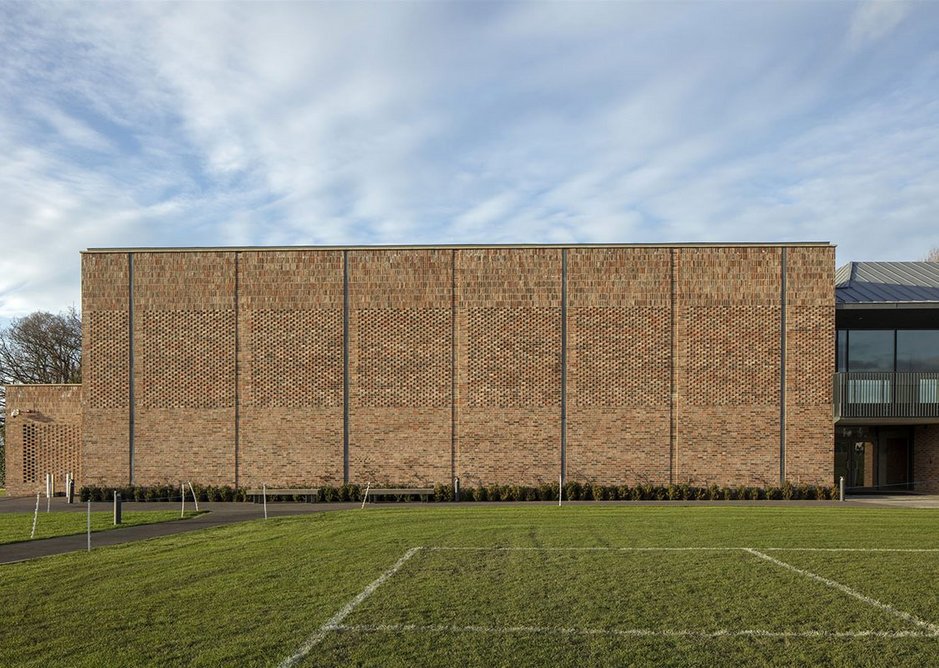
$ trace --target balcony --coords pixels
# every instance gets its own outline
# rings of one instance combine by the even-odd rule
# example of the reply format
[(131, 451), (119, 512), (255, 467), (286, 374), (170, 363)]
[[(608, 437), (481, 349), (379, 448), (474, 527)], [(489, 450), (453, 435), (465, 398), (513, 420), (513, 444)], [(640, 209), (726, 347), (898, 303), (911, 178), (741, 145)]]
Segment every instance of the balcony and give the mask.
[(884, 419), (891, 423), (901, 420), (912, 422), (919, 418), (934, 421), (939, 420), (939, 372), (850, 372), (834, 374), (834, 384), (833, 393), (835, 420), (867, 421)]

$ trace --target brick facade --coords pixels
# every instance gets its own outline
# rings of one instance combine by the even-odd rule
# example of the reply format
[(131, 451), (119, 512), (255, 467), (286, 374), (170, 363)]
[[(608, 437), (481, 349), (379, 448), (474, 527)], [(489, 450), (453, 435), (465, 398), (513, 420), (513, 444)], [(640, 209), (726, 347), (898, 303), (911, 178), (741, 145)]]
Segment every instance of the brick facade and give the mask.
[(939, 424), (917, 426), (913, 428), (913, 474), (914, 490), (922, 492), (939, 493)]
[(88, 483), (152, 483), (190, 479), (201, 483), (292, 486), (362, 482), (424, 485), (460, 477), (465, 485), (556, 482), (564, 462), (568, 479), (609, 483), (665, 483), (776, 484), (782, 469), (790, 481), (830, 483), (832, 467), (831, 377), (834, 339), (833, 246), (797, 245), (285, 249), (212, 249), (196, 251), (94, 251), (83, 254), (84, 370), (82, 476)]
[(76, 477), (76, 485), (82, 485), (82, 385), (15, 385), (6, 387), (7, 416), (5, 453), (7, 493), (12, 496), (31, 495), (44, 490), (46, 473), (54, 474), (57, 492), (64, 491), (65, 475), (70, 473)]

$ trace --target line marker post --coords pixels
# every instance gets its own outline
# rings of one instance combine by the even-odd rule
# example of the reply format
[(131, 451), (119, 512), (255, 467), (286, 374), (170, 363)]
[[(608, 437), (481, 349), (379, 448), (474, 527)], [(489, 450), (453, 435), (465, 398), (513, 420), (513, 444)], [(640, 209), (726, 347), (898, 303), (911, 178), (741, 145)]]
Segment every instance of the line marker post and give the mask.
[(559, 508), (562, 504), (563, 486), (563, 476), (559, 476), (559, 491), (558, 502)]
[(87, 519), (86, 523), (87, 539), (87, 551), (90, 552), (91, 550), (91, 501), (90, 496), (87, 502)]
[(268, 519), (267, 503), (266, 494), (266, 484), (262, 482), (262, 488), (263, 508), (264, 520)]
[(839, 501), (844, 503), (845, 499), (845, 491), (844, 476), (839, 476)]
[(36, 497), (36, 502), (33, 521), (32, 525), (32, 529), (30, 539), (34, 539), (36, 529), (38, 516), (40, 496), (40, 494), (38, 491)]
[(200, 511), (199, 510), (198, 505), (198, 500), (193, 488), (193, 487), (190, 481), (188, 484), (194, 499), (194, 503), (196, 512)]
[(368, 481), (367, 484), (361, 507), (362, 510), (363, 508), (364, 510), (367, 499), (370, 487), (370, 481)]
[(51, 511), (52, 482), (51, 474), (47, 473), (45, 478), (46, 486), (47, 509), (47, 513)]
[(184, 518), (185, 508), (185, 490), (184, 485), (181, 481), (180, 485), (181, 497), (181, 512), (180, 519)]

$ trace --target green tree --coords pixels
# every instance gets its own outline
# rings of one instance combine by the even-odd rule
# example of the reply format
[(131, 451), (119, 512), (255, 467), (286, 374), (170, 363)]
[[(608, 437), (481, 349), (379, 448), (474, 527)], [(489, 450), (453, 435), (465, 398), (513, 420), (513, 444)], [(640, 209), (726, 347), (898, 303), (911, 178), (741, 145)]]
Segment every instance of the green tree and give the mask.
[(72, 308), (57, 314), (39, 311), (14, 320), (6, 328), (0, 328), (0, 486), (4, 484), (5, 476), (4, 438), (5, 434), (5, 394), (3, 386), (10, 384), (49, 384), (81, 382), (81, 320), (78, 312)]

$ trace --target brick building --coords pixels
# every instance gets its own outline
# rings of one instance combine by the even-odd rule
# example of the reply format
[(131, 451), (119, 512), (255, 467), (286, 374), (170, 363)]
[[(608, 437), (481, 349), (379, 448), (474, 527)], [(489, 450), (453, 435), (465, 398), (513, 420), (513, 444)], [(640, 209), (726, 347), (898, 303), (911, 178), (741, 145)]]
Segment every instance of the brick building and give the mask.
[(8, 389), (7, 487), (12, 495), (35, 492), (46, 473), (75, 473), (79, 484), (142, 484), (186, 480), (207, 484), (302, 486), (349, 481), (417, 485), (439, 482), (530, 484), (565, 479), (609, 483), (777, 484), (784, 481), (831, 484), (834, 468), (832, 377), (835, 367), (834, 247), (827, 243), (183, 249), (92, 249), (82, 254), (83, 386), (13, 386)]

